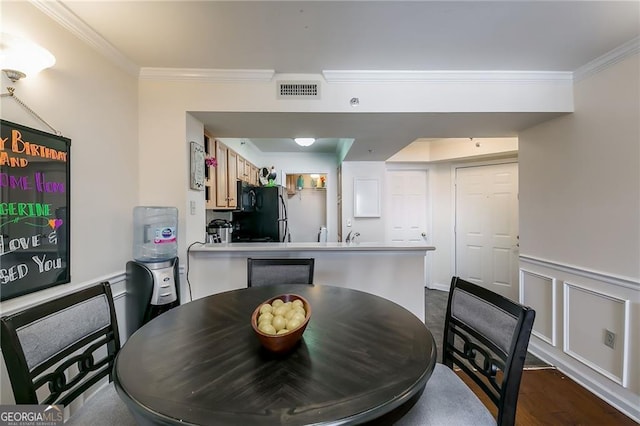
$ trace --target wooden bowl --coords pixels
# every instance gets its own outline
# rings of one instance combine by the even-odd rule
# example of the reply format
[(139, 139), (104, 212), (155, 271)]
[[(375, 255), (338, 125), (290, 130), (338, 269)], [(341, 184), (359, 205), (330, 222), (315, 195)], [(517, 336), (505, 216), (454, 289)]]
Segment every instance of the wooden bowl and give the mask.
[[(311, 307), (307, 300), (301, 296), (294, 294), (285, 294), (273, 297), (259, 304), (254, 311), (251, 317), (251, 324), (262, 345), (268, 350), (275, 353), (282, 353), (287, 352), (294, 348), (302, 336), (308, 324), (311, 314)], [(264, 333), (263, 331), (259, 330), (257, 322), (261, 307), (265, 304), (270, 304), (277, 299), (281, 299), (285, 302), (291, 302), (297, 299), (301, 300), (306, 313), (304, 321), (296, 328), (287, 333), (276, 335)]]

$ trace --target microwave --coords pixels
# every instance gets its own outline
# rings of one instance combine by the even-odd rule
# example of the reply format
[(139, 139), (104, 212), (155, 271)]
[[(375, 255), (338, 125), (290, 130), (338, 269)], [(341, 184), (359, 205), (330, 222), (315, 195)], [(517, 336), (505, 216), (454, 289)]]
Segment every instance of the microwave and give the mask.
[(247, 183), (243, 181), (237, 181), (237, 204), (236, 211), (245, 212), (251, 212), (255, 211), (256, 199), (256, 186)]

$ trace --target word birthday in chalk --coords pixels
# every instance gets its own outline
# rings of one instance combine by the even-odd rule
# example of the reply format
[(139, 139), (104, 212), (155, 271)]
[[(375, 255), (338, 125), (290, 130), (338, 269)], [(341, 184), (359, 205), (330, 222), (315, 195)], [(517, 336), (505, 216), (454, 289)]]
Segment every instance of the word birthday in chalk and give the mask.
[[(42, 145), (23, 140), (22, 133), (18, 130), (12, 128), (10, 137), (6, 137), (0, 138), (0, 165), (18, 168), (25, 168), (30, 162), (23, 156), (36, 157), (51, 160), (65, 162), (67, 161), (67, 152), (62, 151)], [(22, 156), (9, 155), (12, 154), (19, 154)]]

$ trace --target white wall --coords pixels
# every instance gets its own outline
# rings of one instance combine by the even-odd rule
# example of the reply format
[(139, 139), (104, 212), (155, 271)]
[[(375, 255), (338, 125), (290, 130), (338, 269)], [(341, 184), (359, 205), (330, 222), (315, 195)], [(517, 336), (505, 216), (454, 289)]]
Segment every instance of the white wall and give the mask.
[[(536, 309), (537, 317), (531, 344), (532, 350), (560, 367), (565, 372), (638, 420), (640, 416), (640, 130), (637, 120), (640, 115), (640, 59), (637, 53), (575, 84), (575, 113), (539, 125), (520, 133), (520, 202), (521, 280), (523, 301)], [(616, 343), (613, 349), (604, 345), (604, 329), (616, 332)]]
[[(542, 81), (525, 85), (510, 81), (448, 81), (445, 85), (440, 81), (416, 81), (409, 84), (390, 84), (386, 82), (358, 82), (340, 81), (329, 83), (320, 75), (279, 74), (269, 81), (226, 81), (211, 79), (168, 78), (143, 75), (139, 83), (139, 125), (140, 161), (139, 166), (140, 202), (144, 204), (187, 206), (188, 170), (188, 152), (184, 143), (186, 131), (185, 112), (191, 111), (302, 112), (332, 112), (355, 113), (348, 100), (356, 94), (365, 101), (360, 104), (357, 113), (374, 112), (473, 112), (513, 111), (568, 112), (572, 110), (572, 94), (569, 80)], [(276, 82), (283, 79), (296, 80), (310, 79), (320, 82), (322, 98), (318, 100), (278, 100), (276, 94)], [(337, 239), (337, 216), (331, 207), (337, 203), (337, 190), (330, 183), (327, 189), (329, 211), (328, 220), (328, 235), (330, 241)], [(184, 237), (192, 232), (183, 230), (195, 226), (200, 234), (202, 223), (187, 220), (183, 206), (179, 218), (179, 255), (183, 259), (187, 243)], [(329, 173), (328, 182), (334, 181), (337, 165), (335, 156), (331, 155), (334, 166), (308, 172)], [(249, 151), (246, 157), (257, 165), (262, 164)], [(159, 166), (168, 162), (172, 165), (159, 171)], [(295, 172), (301, 172), (298, 166), (290, 168)], [(343, 199), (345, 205), (351, 204), (351, 200)], [(205, 209), (203, 200), (198, 209)], [(366, 224), (371, 225), (376, 221), (370, 219)], [(367, 238), (375, 236), (370, 231)], [(366, 226), (374, 230), (376, 226)], [(375, 235), (381, 241), (381, 235)]]
[(452, 191), (452, 171), (450, 162), (429, 165), (429, 181), (432, 207), (432, 219), (431, 244), (436, 247), (436, 251), (428, 253), (431, 258), (431, 280), (428, 284), (430, 288), (449, 289), (451, 278), (454, 272), (454, 236), (453, 232), (454, 222), (454, 199)]
[[(327, 205), (326, 198), (326, 190), (306, 187), (301, 190), (296, 191), (294, 195), (288, 196), (288, 222), (293, 242), (314, 242), (318, 241), (318, 234), (321, 226), (326, 226), (326, 210)], [(335, 204), (333, 208), (335, 211)]]
[(501, 138), (449, 138), (432, 140), (430, 139), (420, 139), (413, 142), (392, 157), (387, 161), (396, 162), (413, 162), (420, 161), (427, 162), (449, 161), (471, 157), (477, 158), (485, 156), (492, 157), (499, 155), (516, 155), (518, 150), (518, 141), (517, 137), (505, 137)]
[[(361, 233), (357, 241), (366, 242), (384, 242), (386, 237), (386, 220), (384, 207), (386, 202), (386, 195), (384, 189), (386, 186), (386, 167), (384, 162), (343, 162), (342, 167), (342, 231), (343, 239), (345, 239), (350, 231)], [(354, 217), (354, 178), (374, 178), (379, 179), (379, 183), (381, 202), (381, 217)], [(351, 227), (347, 226), (349, 221), (351, 222)]]
[(286, 183), (282, 180), (284, 175), (294, 174), (298, 174), (302, 172), (310, 174), (314, 173), (326, 175), (326, 222), (328, 237), (328, 241), (337, 241), (337, 160), (334, 154), (324, 154), (292, 153), (287, 155), (264, 153), (261, 158), (258, 164), (269, 167), (275, 166), (278, 174), (278, 183), (286, 187)]
[[(71, 237), (70, 248), (71, 282), (0, 303), (0, 312), (4, 315), (85, 286), (123, 274), (126, 262), (132, 258), (132, 208), (138, 204), (138, 160), (137, 78), (124, 73), (84, 43), (48, 18), (27, 2), (2, 2), (1, 31), (18, 33), (52, 51), (57, 61), (54, 67), (15, 83), (16, 95), (51, 125), (72, 140), (70, 157), (71, 177)], [(3, 119), (49, 132), (48, 128), (35, 119), (9, 97), (3, 97), (0, 104)], [(10, 403), (13, 399), (7, 377), (3, 375), (0, 388), (0, 403)], [(3, 74), (2, 87), (12, 85)]]

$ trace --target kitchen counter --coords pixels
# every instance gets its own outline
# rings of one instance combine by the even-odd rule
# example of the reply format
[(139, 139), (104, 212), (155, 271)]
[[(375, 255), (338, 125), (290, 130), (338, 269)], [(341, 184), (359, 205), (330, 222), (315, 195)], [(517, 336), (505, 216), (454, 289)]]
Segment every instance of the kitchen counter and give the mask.
[(299, 251), (406, 251), (412, 251), (419, 250), (428, 251), (435, 250), (435, 247), (422, 244), (396, 243), (358, 242), (353, 243), (335, 242), (318, 243), (310, 242), (308, 243), (237, 243), (209, 244), (195, 245), (191, 248), (191, 252), (203, 251), (226, 252), (244, 252), (248, 251), (257, 252), (278, 252)]
[(329, 242), (325, 243), (245, 243), (197, 244), (190, 248), (188, 275), (192, 296), (196, 299), (223, 292), (247, 287), (247, 258), (314, 258), (314, 285), (329, 285), (354, 289), (374, 294), (392, 301), (402, 306), (424, 321), (424, 292), (429, 262), (428, 253), (436, 248), (422, 244), (374, 243), (368, 242), (342, 243)]

